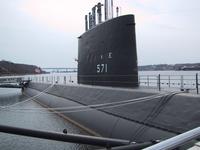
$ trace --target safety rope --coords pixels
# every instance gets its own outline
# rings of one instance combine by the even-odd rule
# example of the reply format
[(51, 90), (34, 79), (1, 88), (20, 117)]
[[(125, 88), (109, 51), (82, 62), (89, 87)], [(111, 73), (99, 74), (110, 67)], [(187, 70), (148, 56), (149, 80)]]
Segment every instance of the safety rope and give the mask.
[(46, 92), (55, 85), (53, 84), (51, 85), (44, 90), (42, 91), (38, 94), (25, 100), (15, 103), (11, 105), (4, 106), (0, 106), (0, 110), (3, 109), (9, 108), (23, 103), (33, 100), (33, 99), (38, 97), (45, 93)]

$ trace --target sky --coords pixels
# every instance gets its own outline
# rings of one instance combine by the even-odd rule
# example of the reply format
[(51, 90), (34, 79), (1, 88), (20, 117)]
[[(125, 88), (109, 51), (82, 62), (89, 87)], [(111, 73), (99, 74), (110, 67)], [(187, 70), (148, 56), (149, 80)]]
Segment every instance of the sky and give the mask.
[[(84, 15), (88, 13), (94, 5), (100, 2), (104, 3), (104, 0), (75, 0), (71, 1), (67, 0), (0, 0), (0, 60), (6, 60), (18, 63), (31, 64), (43, 67), (77, 67), (77, 63), (75, 60), (78, 54), (78, 37), (83, 33), (85, 28), (84, 23)], [(119, 6), (121, 15), (130, 14), (134, 14), (136, 19), (136, 33), (138, 60), (138, 65), (166, 64), (187, 63), (200, 63), (200, 0), (114, 0), (114, 7)]]

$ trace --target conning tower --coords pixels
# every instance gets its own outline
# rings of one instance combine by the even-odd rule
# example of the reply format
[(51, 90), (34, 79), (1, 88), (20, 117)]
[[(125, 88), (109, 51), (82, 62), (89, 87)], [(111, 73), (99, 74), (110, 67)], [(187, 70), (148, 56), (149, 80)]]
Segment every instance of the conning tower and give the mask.
[[(89, 26), (86, 19), (86, 32), (81, 35), (78, 40), (78, 83), (82, 84), (97, 85), (109, 86), (128, 87), (138, 87), (138, 75), (137, 58), (136, 43), (135, 26), (135, 22), (134, 15), (130, 15), (120, 16), (113, 18), (113, 4), (112, 0), (105, 0), (105, 4), (103, 5), (99, 3), (93, 7), (92, 12), (89, 17), (85, 17), (85, 19), (89, 18)], [(102, 6), (106, 7), (105, 8), (105, 20), (106, 21), (102, 22)], [(117, 8), (117, 12), (119, 12), (119, 8)], [(96, 17), (98, 21), (96, 22)]]

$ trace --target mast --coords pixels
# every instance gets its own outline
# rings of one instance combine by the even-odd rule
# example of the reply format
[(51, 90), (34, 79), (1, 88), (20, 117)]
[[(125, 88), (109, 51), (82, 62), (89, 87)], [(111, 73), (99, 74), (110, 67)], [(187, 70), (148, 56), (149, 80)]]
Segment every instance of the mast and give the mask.
[(92, 9), (92, 27), (96, 26), (96, 4)]
[(97, 11), (98, 19), (98, 23), (102, 23), (102, 12), (101, 7), (104, 5), (99, 2), (97, 5)]
[(113, 0), (105, 0), (105, 6), (104, 4), (105, 12), (105, 21), (113, 18)]
[[(90, 11), (88, 15), (85, 15), (85, 31), (89, 31), (87, 30), (94, 28), (97, 24), (98, 22), (98, 24), (102, 23), (102, 8), (100, 8), (104, 5), (99, 2), (98, 4), (97, 4), (93, 7), (91, 13)], [(104, 8), (105, 10), (104, 9), (105, 15), (105, 21), (106, 21), (113, 18), (113, 0), (105, 0)]]
[(89, 16), (85, 15), (85, 31), (88, 31), (88, 17)]

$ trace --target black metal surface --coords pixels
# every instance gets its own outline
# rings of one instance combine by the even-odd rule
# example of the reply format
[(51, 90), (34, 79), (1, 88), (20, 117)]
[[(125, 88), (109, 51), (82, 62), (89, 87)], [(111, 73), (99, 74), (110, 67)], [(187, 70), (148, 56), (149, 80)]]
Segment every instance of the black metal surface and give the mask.
[[(199, 115), (199, 111), (193, 111), (196, 110), (200, 110), (200, 104), (199, 97), (197, 96), (182, 94), (178, 95), (167, 97), (159, 98), (149, 101), (138, 103), (132, 104), (125, 106), (107, 109), (96, 111), (91, 111), (72, 113), (65, 113), (65, 115), (73, 119), (96, 132), (104, 136), (109, 137), (113, 137), (123, 139), (129, 139), (134, 138), (130, 141), (142, 142), (152, 140), (161, 139), (165, 139), (187, 131), (199, 126), (200, 124)], [(53, 95), (42, 95), (39, 100), (50, 107), (59, 107), (68, 106), (66, 107), (77, 105), (70, 103), (76, 102), (83, 105), (88, 105), (112, 102), (120, 101), (142, 97), (149, 96), (153, 94), (149, 90), (143, 91), (135, 89), (127, 90), (123, 89), (106, 87), (86, 86), (68, 86), (56, 85), (49, 90), (48, 93)], [(49, 86), (48, 84), (32, 83), (28, 87), (42, 91)], [(55, 96), (62, 97), (68, 100), (65, 101), (60, 100)], [(36, 93), (32, 95), (33, 97)]]
[(84, 84), (97, 85), (111, 86), (130, 87), (138, 87), (138, 79), (137, 58), (136, 45), (135, 28), (134, 15), (126, 15), (109, 20), (84, 33), (84, 34), (79, 37), (78, 54), (78, 83)]
[(46, 139), (59, 141), (75, 143), (82, 144), (94, 145), (95, 146), (110, 147), (126, 145), (130, 144), (130, 141), (126, 140), (115, 139), (99, 137), (90, 136), (73, 134), (63, 134), (54, 132), (50, 132), (37, 130), (27, 129), (15, 127), (7, 126), (0, 125), (0, 132), (6, 133), (19, 135), (32, 137)]

